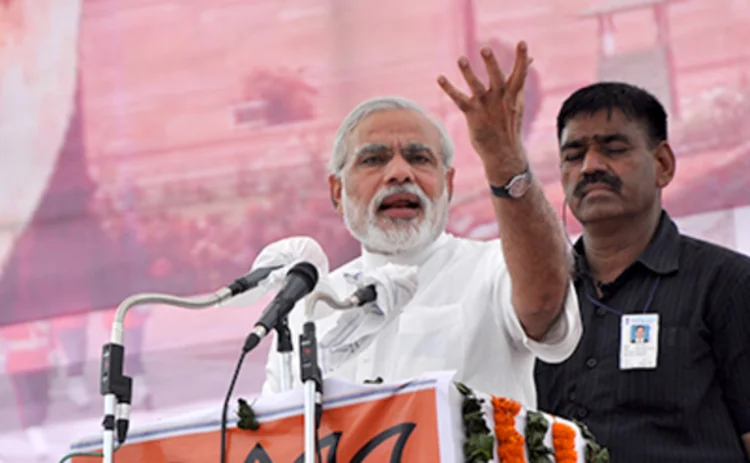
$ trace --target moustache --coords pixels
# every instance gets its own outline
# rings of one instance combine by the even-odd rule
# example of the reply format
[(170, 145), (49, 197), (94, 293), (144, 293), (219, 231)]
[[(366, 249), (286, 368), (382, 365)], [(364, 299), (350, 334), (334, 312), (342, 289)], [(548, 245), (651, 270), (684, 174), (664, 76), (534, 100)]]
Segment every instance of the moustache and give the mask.
[(592, 173), (585, 173), (582, 178), (576, 186), (573, 193), (577, 197), (581, 197), (584, 193), (584, 189), (590, 185), (595, 184), (604, 184), (611, 188), (614, 192), (619, 193), (622, 187), (622, 181), (617, 177), (604, 171), (596, 171)]
[(411, 194), (417, 197), (420, 207), (424, 207), (430, 202), (430, 198), (418, 187), (412, 184), (404, 184), (406, 185), (389, 186), (377, 193), (371, 202), (371, 204), (376, 210), (380, 208), (385, 200), (390, 196), (396, 194)]

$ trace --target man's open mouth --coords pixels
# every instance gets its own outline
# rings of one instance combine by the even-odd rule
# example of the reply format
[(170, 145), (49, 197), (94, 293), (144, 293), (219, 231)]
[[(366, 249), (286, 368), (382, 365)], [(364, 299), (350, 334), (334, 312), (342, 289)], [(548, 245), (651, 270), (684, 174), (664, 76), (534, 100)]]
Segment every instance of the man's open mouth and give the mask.
[(422, 203), (418, 196), (407, 193), (398, 193), (385, 198), (381, 203), (377, 212), (381, 212), (385, 215), (396, 218), (411, 218), (416, 216), (422, 209)]

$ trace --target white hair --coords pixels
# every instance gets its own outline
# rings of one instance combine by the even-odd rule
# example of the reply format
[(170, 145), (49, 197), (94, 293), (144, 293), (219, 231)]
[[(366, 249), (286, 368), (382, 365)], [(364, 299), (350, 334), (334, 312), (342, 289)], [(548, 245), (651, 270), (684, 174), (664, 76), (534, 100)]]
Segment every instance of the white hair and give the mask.
[(449, 169), (452, 165), (454, 154), (454, 146), (446, 129), (439, 121), (429, 115), (422, 106), (413, 101), (400, 97), (379, 97), (364, 101), (352, 110), (342, 123), (336, 133), (333, 146), (333, 154), (329, 164), (329, 172), (339, 177), (346, 163), (349, 148), (348, 141), (350, 135), (364, 119), (376, 112), (392, 110), (411, 110), (424, 117), (437, 128), (440, 135), (440, 149), (444, 166)]

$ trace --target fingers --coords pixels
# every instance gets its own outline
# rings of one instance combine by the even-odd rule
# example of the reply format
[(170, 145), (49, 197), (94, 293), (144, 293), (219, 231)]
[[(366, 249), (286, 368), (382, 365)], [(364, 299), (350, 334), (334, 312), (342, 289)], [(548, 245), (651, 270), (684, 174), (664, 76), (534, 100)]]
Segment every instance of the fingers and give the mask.
[(457, 106), (463, 112), (467, 111), (470, 107), (470, 101), (469, 97), (459, 90), (451, 83), (449, 82), (447, 78), (441, 75), (437, 80), (438, 84)]
[(514, 65), (511, 73), (508, 79), (507, 86), (508, 91), (514, 96), (518, 94), (523, 88), (531, 61), (528, 55), (528, 49), (527, 44), (522, 40), (517, 46)]
[(495, 55), (489, 47), (482, 47), (480, 52), (487, 70), (489, 81), (488, 88), (484, 85), (471, 68), (469, 61), (466, 57), (461, 57), (458, 61), (459, 68), (472, 94), (467, 95), (459, 90), (444, 76), (440, 76), (437, 81), (441, 88), (453, 101), (461, 111), (465, 112), (478, 101), (483, 101), (492, 94), (502, 98), (509, 98), (513, 103), (514, 109), (518, 105), (523, 106), (522, 94), (529, 67), (532, 61), (529, 57), (527, 44), (523, 40), (517, 44), (515, 59), (512, 71), (506, 80)]
[(481, 51), (480, 51), (488, 73), (490, 88), (501, 91), (503, 91), (506, 85), (505, 78), (493, 52), (489, 47), (482, 47)]
[(477, 96), (482, 95), (486, 91), (484, 85), (481, 81), (476, 75), (471, 68), (469, 61), (466, 57), (461, 57), (458, 61), (458, 65), (461, 72), (473, 95)]

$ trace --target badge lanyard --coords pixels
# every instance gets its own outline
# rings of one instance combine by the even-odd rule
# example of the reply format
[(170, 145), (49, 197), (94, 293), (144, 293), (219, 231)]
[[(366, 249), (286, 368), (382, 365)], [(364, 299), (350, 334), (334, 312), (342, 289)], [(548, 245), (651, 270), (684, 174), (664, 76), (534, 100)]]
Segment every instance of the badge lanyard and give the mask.
[[(597, 300), (591, 296), (587, 287), (584, 292), (587, 299), (594, 305), (600, 308), (620, 316), (624, 315), (624, 313), (605, 304)], [(656, 291), (660, 283), (661, 275), (658, 275), (652, 286), (648, 298), (641, 312), (646, 314), (651, 305)]]

